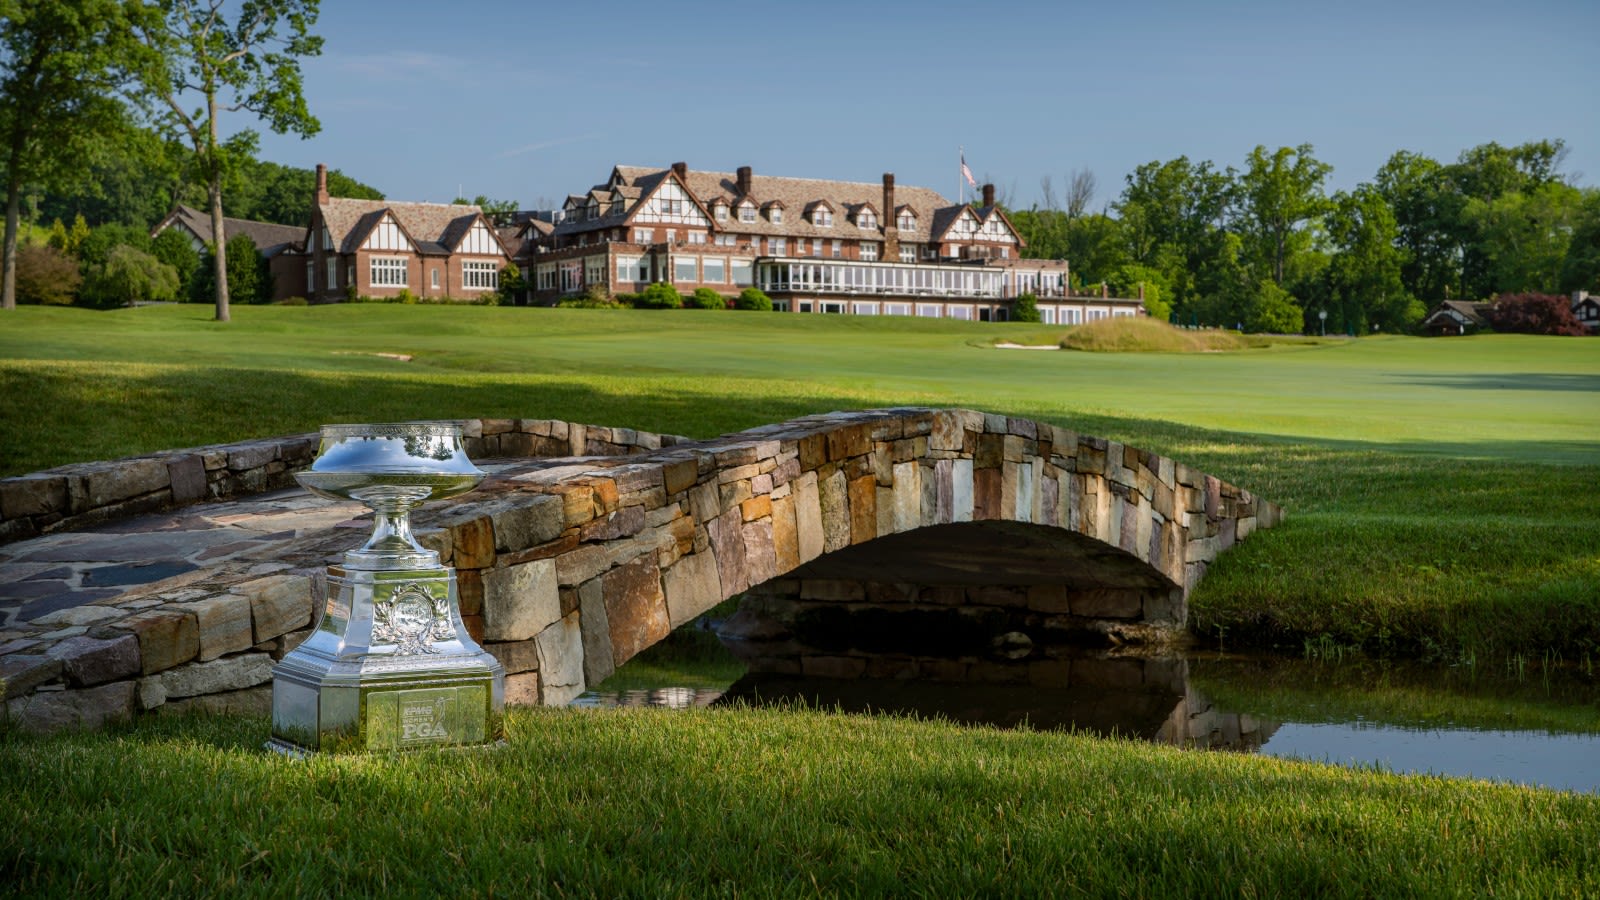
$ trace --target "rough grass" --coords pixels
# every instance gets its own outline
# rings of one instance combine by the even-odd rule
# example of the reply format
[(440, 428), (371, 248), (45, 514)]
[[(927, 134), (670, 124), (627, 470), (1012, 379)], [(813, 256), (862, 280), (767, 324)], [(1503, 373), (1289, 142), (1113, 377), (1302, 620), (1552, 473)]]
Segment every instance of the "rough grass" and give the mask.
[(1221, 330), (1183, 330), (1148, 316), (1107, 318), (1073, 327), (1059, 340), (1062, 349), (1096, 352), (1146, 352), (1187, 353), (1236, 351), (1268, 344), (1263, 340), (1251, 341), (1238, 333)]
[(264, 720), (159, 719), (110, 735), (0, 740), (0, 794), (7, 798), (7, 828), (0, 832), (0, 878), (18, 895), (448, 896), (1061, 896), (1066, 894), (1156, 896), (1591, 896), (1600, 890), (1600, 797), (1228, 754), (1201, 753), (1059, 733), (1002, 732), (893, 718), (833, 715), (801, 710), (547, 710), (516, 710), (508, 717), (509, 745), (498, 750), (288, 761), (263, 752)]

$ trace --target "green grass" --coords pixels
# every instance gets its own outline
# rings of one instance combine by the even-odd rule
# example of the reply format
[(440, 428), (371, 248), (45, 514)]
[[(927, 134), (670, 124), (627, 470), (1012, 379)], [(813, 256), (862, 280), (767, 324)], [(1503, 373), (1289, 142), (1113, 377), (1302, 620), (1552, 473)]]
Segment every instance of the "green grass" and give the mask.
[(993, 340), (1027, 341), (1040, 326), (781, 314), (341, 305), (300, 308), (238, 307), (229, 326), (211, 322), (209, 307), (177, 306), (98, 312), (24, 307), (0, 319), (0, 422), (50, 424), (9, 428), (0, 447), (0, 473), (16, 474), (67, 462), (311, 430), (326, 422), (452, 417), (554, 417), (705, 437), (818, 411), (904, 404), (964, 406), (1037, 418), (1169, 454), (1284, 505), (1290, 521), (1222, 557), (1192, 598), (1192, 619), (1199, 634), (1298, 649), (1303, 639), (1324, 634), (1377, 653), (1491, 657), (1600, 654), (1600, 408), (1600, 341), (1511, 336), (1432, 340), (1395, 337), (1288, 343), (1236, 353), (1069, 353), (996, 350)]
[(9, 890), (24, 895), (448, 895), (579, 896), (1158, 896), (1591, 896), (1600, 890), (1600, 797), (1228, 754), (1202, 753), (1059, 733), (1002, 732), (891, 718), (843, 716), (800, 710), (541, 710), (512, 712), (509, 745), (499, 750), (287, 761), (262, 752), (266, 722), (235, 719), (158, 719), (112, 735), (0, 740), (0, 791), (7, 799), (7, 828), (0, 832), (0, 871)]

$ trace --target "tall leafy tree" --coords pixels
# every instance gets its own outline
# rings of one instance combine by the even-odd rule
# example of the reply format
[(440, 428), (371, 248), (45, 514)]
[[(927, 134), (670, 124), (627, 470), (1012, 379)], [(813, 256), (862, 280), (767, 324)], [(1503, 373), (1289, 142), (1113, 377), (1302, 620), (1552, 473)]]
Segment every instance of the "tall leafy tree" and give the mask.
[[(195, 165), (206, 186), (211, 221), (216, 320), (230, 320), (223, 204), (223, 182), (237, 158), (253, 155), (256, 133), (247, 129), (223, 140), (219, 118), (224, 113), (245, 111), (265, 121), (275, 133), (294, 133), (308, 137), (321, 129), (303, 97), (299, 58), (321, 54), (322, 39), (309, 33), (318, 15), (318, 0), (245, 0), (237, 5), (219, 0), (156, 0), (135, 23), (133, 32), (142, 47), (136, 70), (142, 96), (160, 128), (183, 140), (191, 148)], [(198, 108), (185, 105), (197, 99), (202, 103)]]
[(115, 98), (123, 7), (119, 0), (0, 0), (0, 152), (5, 159), (6, 203), (2, 276), (0, 280), (0, 308), (15, 308), (17, 249), (22, 191), (29, 182), (57, 183), (68, 179), (95, 157), (106, 131), (123, 113)]
[(1302, 226), (1322, 215), (1329, 206), (1322, 186), (1333, 167), (1314, 159), (1312, 145), (1303, 144), (1295, 148), (1281, 147), (1269, 155), (1264, 146), (1256, 146), (1247, 158), (1247, 167), (1239, 179), (1239, 233), (1245, 241), (1248, 256), (1265, 270), (1275, 284), (1283, 285), (1291, 257), (1310, 246), (1310, 237)]
[(1351, 192), (1335, 194), (1326, 222), (1328, 239), (1336, 248), (1325, 274), (1330, 315), (1337, 330), (1363, 334), (1374, 324), (1387, 333), (1409, 330), (1424, 314), (1423, 306), (1407, 289), (1401, 278), (1405, 252), (1400, 246), (1398, 221), (1380, 189), (1365, 183)]

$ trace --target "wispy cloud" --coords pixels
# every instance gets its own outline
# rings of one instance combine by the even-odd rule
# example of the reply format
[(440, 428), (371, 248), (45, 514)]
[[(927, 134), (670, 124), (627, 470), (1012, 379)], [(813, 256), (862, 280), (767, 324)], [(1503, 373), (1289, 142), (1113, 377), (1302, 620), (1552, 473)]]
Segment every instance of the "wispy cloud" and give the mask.
[(580, 135), (537, 142), (506, 150), (496, 154), (495, 158), (502, 159), (523, 155), (554, 147), (567, 145), (587, 140), (594, 140), (604, 136), (599, 133), (588, 133)]

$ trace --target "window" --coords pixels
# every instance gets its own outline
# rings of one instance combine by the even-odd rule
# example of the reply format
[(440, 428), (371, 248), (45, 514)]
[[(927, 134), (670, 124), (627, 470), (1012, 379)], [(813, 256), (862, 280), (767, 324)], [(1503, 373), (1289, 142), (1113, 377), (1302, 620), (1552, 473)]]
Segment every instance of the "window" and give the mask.
[(909, 211), (903, 211), (899, 213), (897, 224), (898, 229), (903, 230), (915, 230), (916, 226), (916, 218), (914, 214)]
[(886, 315), (899, 316), (906, 316), (910, 315), (910, 305), (902, 303), (887, 303), (884, 309)]
[(821, 304), (821, 311), (825, 314), (843, 314), (845, 310), (843, 302), (836, 302), (826, 301)]
[(731, 264), (731, 271), (733, 283), (740, 286), (747, 286), (754, 284), (754, 272), (752, 259), (732, 259)]
[(742, 203), (739, 207), (739, 221), (747, 223), (751, 223), (756, 221), (756, 211), (752, 204)]
[(468, 260), (463, 262), (463, 288), (469, 290), (492, 290), (498, 288), (498, 270), (494, 261), (486, 261)]
[(824, 240), (819, 238), (814, 238), (811, 242), (811, 256), (820, 257), (824, 255)]
[(688, 234), (688, 244), (706, 244), (706, 233), (698, 231), (690, 231)]
[(705, 257), (702, 261), (702, 281), (709, 283), (726, 283), (726, 260), (719, 257)]
[(726, 233), (716, 235), (714, 243), (719, 246), (731, 247), (735, 245), (735, 240), (734, 235)]
[(813, 210), (813, 224), (818, 227), (831, 227), (833, 223), (833, 215), (831, 210), (825, 207), (819, 206)]
[(606, 269), (606, 256), (593, 256), (585, 259), (585, 283), (589, 285), (599, 285), (605, 281)]
[(774, 206), (769, 208), (768, 215), (770, 221), (774, 224), (782, 224), (783, 218), (783, 208)]
[(867, 261), (874, 261), (878, 259), (878, 244), (870, 242), (863, 242), (860, 246), (860, 259)]
[(619, 257), (617, 261), (617, 281), (622, 282), (636, 282), (648, 280), (648, 265), (645, 259), (641, 257)]
[(715, 203), (713, 208), (715, 219), (720, 222), (728, 220), (728, 209), (723, 203)]
[(1009, 258), (1009, 247), (1003, 246), (1000, 249), (1000, 258), (1005, 259)]
[(853, 313), (856, 315), (877, 315), (879, 311), (878, 304), (869, 302), (857, 302), (853, 304)]
[(861, 210), (857, 216), (857, 224), (860, 229), (877, 229), (877, 223), (876, 214), (870, 210)]
[(647, 244), (654, 242), (654, 233), (652, 228), (634, 228), (634, 243)]
[(697, 258), (690, 256), (675, 256), (673, 260), (674, 264), (674, 280), (678, 282), (692, 282), (697, 280)]
[(554, 290), (556, 287), (556, 267), (554, 263), (540, 265), (537, 270), (537, 286), (540, 291)]
[(314, 262), (308, 258), (306, 265), (305, 275), (306, 281), (306, 291), (309, 293), (315, 290), (314, 278), (315, 276), (315, 269)]
[(842, 258), (842, 241), (836, 239), (832, 241), (831, 254), (833, 258)]
[(369, 279), (371, 287), (407, 287), (407, 267), (405, 258), (372, 257), (370, 261), (370, 274)]
[(912, 263), (916, 261), (916, 245), (901, 245), (899, 249), (899, 261), (907, 263)]
[(440, 270), (435, 266), (431, 271), (431, 287), (436, 290), (440, 287)]
[(575, 292), (582, 289), (583, 285), (582, 278), (582, 263), (579, 261), (561, 262), (559, 270), (562, 292)]
[(779, 256), (787, 254), (787, 242), (785, 237), (773, 237), (768, 239), (768, 247), (769, 255)]
[(972, 316), (972, 311), (970, 307), (964, 306), (951, 306), (948, 312), (950, 318), (961, 320), (970, 320)]
[(940, 318), (942, 314), (942, 308), (936, 304), (918, 304), (916, 310), (916, 315), (920, 317)]

